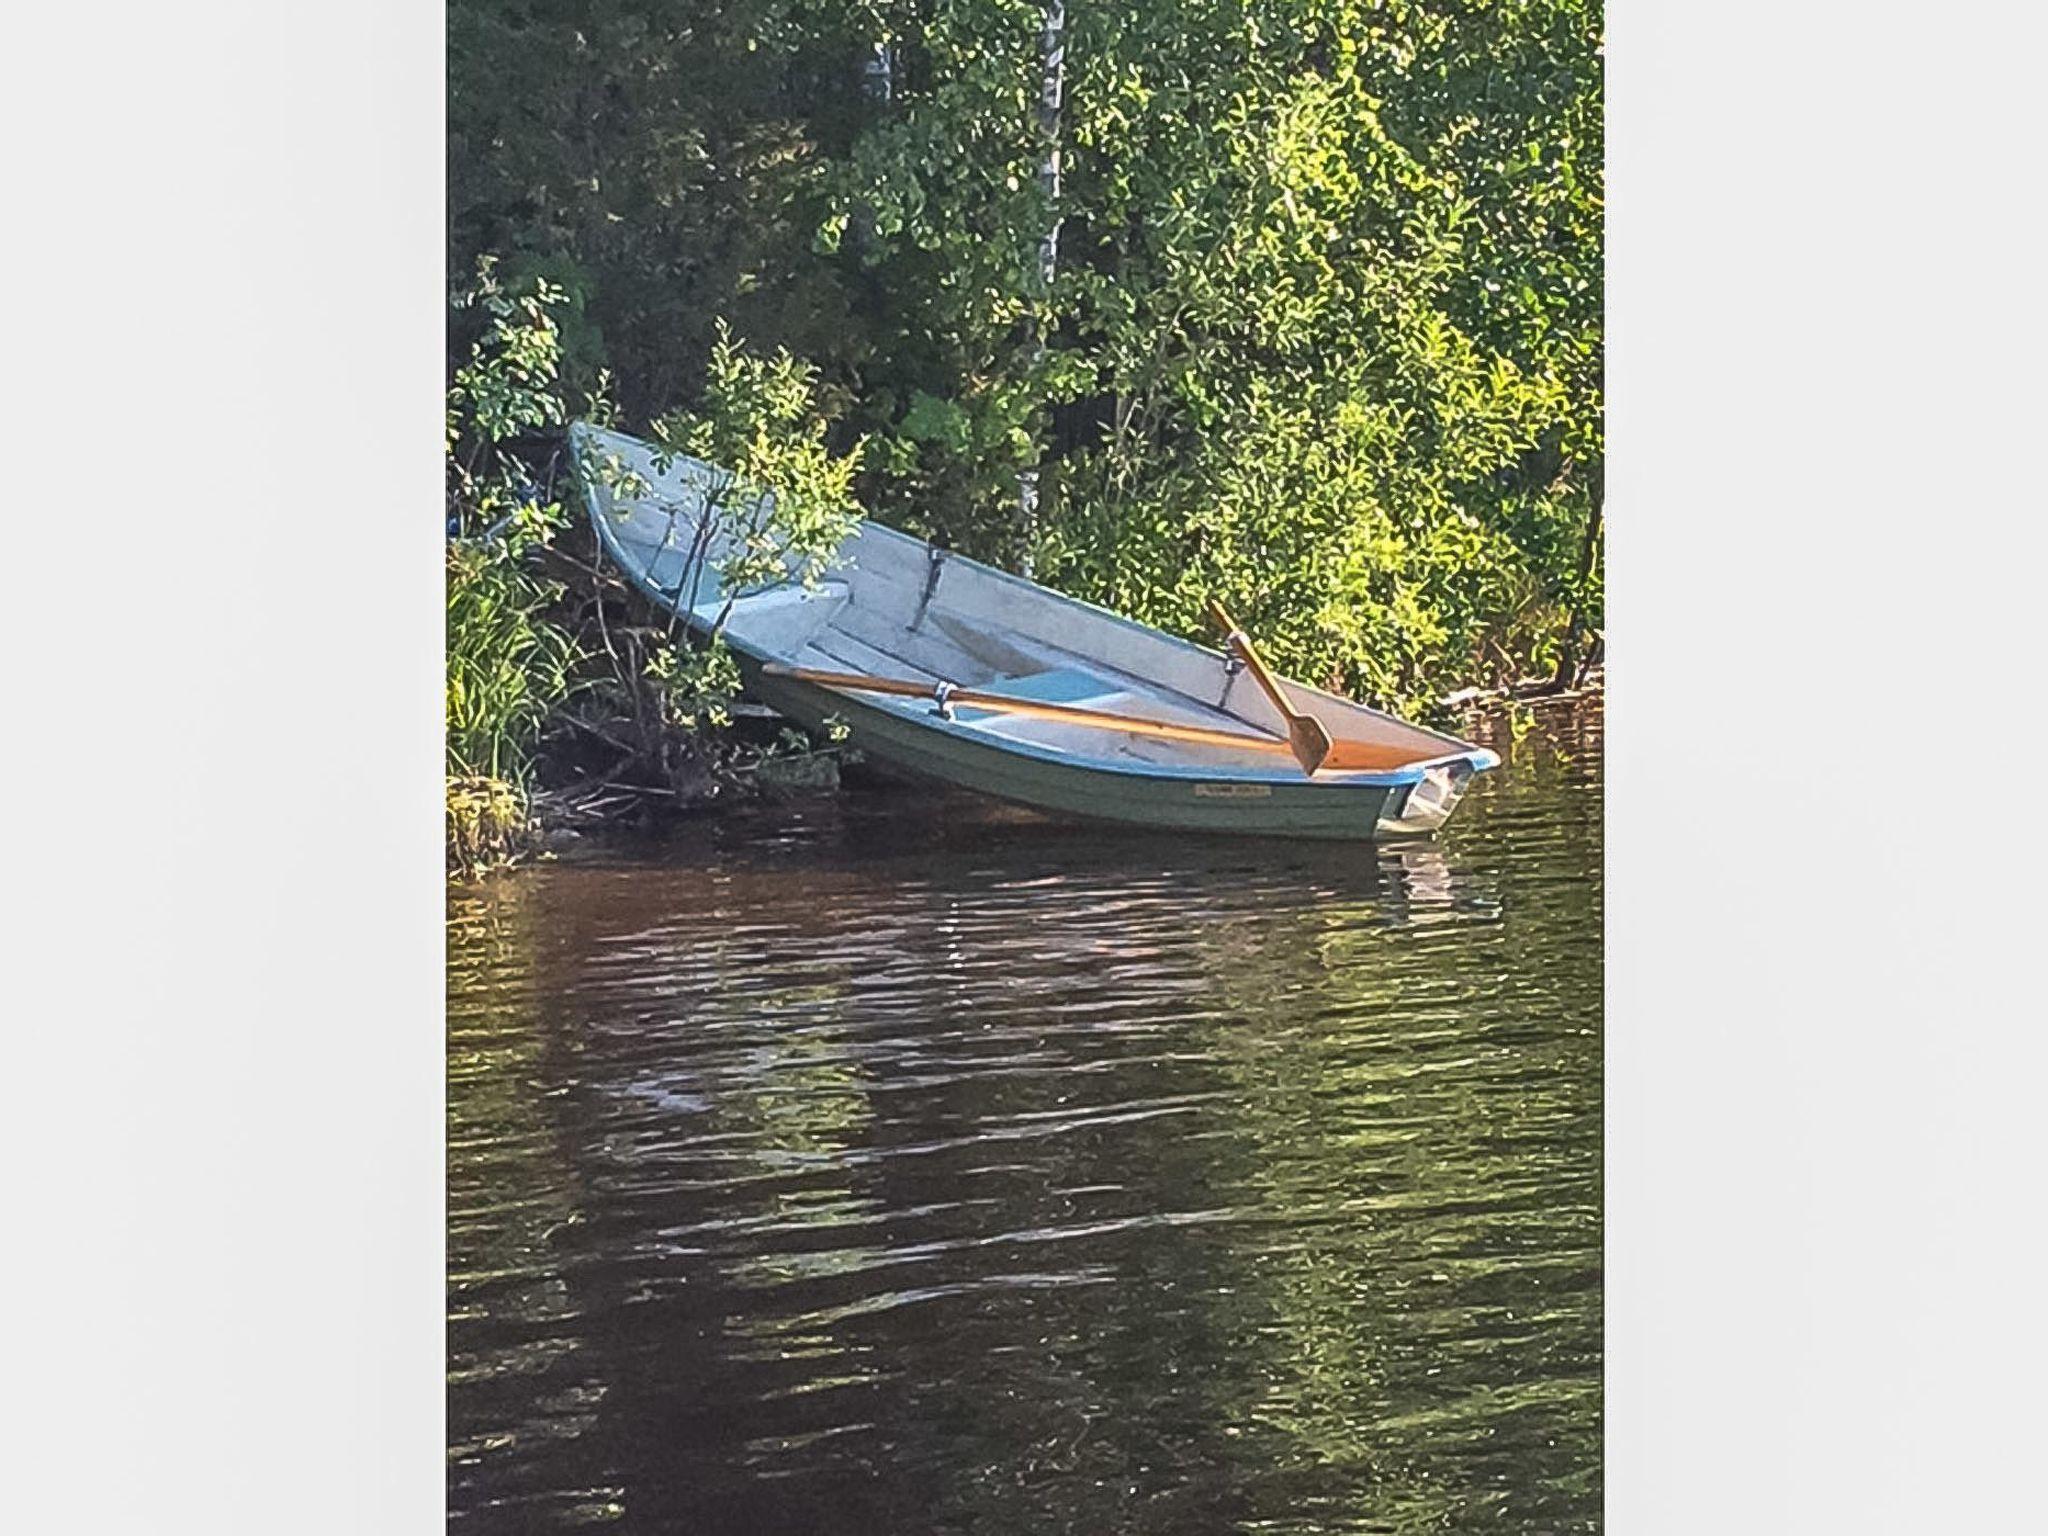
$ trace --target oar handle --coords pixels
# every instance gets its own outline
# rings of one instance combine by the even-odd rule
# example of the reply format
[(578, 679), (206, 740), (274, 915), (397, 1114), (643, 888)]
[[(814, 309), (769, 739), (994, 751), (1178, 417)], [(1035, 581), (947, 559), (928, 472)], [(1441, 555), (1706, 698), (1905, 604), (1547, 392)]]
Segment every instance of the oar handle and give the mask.
[[(1292, 753), (1300, 760), (1300, 751), (1292, 737), (1287, 741), (1064, 704), (1025, 700), (942, 682), (928, 682), (766, 663), (762, 670), (766, 676), (791, 679), (828, 688), (929, 699), (1069, 724), (1246, 751)], [(1402, 767), (1415, 760), (1413, 751), (1346, 741), (1328, 750), (1317, 766), (1341, 771), (1380, 770)]]
[(955, 705), (1068, 724), (1205, 745), (1260, 752), (1293, 750), (1288, 742), (1241, 732), (1061, 703), (1023, 699), (943, 681), (928, 683), (863, 674), (828, 671), (767, 662), (762, 669), (765, 676), (790, 679), (837, 690), (857, 691), (930, 699), (942, 709)]
[(1216, 600), (1212, 599), (1208, 605), (1210, 617), (1224, 634), (1226, 649), (1251, 672), (1262, 689), (1283, 715), (1291, 717), (1297, 713), (1277, 678), (1272, 675), (1256, 652), (1248, 634)]
[(958, 692), (950, 683), (914, 681), (862, 674), (796, 667), (771, 662), (763, 665), (764, 675), (789, 678), (825, 687), (934, 699)]
[(1207, 602), (1208, 613), (1212, 621), (1224, 635), (1226, 646), (1235, 654), (1239, 640), (1248, 643), (1248, 637), (1218, 600), (1212, 599)]

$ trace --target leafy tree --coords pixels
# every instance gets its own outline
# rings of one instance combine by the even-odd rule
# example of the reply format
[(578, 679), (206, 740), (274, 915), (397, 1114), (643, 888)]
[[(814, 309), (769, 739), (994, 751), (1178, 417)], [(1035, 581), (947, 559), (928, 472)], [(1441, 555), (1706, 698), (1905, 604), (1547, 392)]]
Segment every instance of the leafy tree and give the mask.
[[(750, 0), (736, 8), (695, 3), (455, 0), (450, 13), (451, 214), (458, 258), (498, 249), (508, 269), (560, 287), (565, 367), (613, 366), (629, 421), (704, 408), (723, 321), (754, 342), (811, 361), (836, 452), (866, 437), (859, 494), (883, 518), (1171, 627), (1197, 630), (1204, 597), (1224, 597), (1290, 669), (1395, 703), (1548, 669), (1565, 676), (1600, 620), (1601, 323), (1600, 10), (1588, 0), (1158, 0), (1067, 13), (1059, 196), (1045, 178), (1044, 0)], [(1018, 475), (1044, 464), (1037, 524), (1018, 518)], [(1057, 220), (1060, 264), (1047, 283), (1040, 245)]]
[(712, 518), (731, 532), (723, 551), (714, 559), (708, 542), (690, 544), (691, 557), (676, 578), (677, 591), (724, 594), (703, 643), (674, 626), (670, 644), (651, 655), (646, 671), (662, 690), (670, 722), (685, 729), (729, 723), (729, 707), (740, 686), (738, 670), (722, 640), (734, 602), (751, 590), (793, 579), (814, 587), (862, 516), (851, 487), (861, 446), (841, 455), (828, 445), (831, 423), (818, 402), (816, 369), (781, 350), (766, 357), (747, 351), (721, 322), (710, 357), (702, 412), (679, 411), (652, 423), (659, 468), (684, 455), (711, 465), (722, 477), (701, 506), (676, 509), (691, 525)]
[[(1282, 661), (1382, 698), (1408, 698), (1442, 681), (1545, 664), (1578, 600), (1575, 535), (1587, 526), (1599, 457), (1598, 16), (1577, 3), (1482, 7), (1181, 3), (1077, 11), (1070, 26), (1063, 268), (1048, 295), (1034, 295), (1028, 248), (1048, 216), (1031, 171), (1029, 7), (1014, 0), (967, 0), (943, 7), (919, 37), (935, 85), (857, 141), (843, 196), (876, 210), (869, 254), (893, 288), (920, 294), (930, 379), (898, 424), (930, 482), (932, 459), (959, 458), (982, 525), (997, 527), (1012, 466), (1029, 459), (1045, 405), (1093, 425), (1065, 442), (1043, 568), (1056, 582), (1156, 621), (1190, 630), (1210, 594), (1234, 599)], [(1039, 304), (1055, 347), (1041, 359), (1008, 344)]]

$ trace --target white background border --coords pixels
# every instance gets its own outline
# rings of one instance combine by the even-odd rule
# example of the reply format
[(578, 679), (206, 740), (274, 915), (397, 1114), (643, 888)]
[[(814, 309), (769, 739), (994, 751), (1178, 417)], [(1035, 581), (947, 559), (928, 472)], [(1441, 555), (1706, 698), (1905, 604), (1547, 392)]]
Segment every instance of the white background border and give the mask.
[(2041, 11), (2033, 7), (1618, 2), (1609, 23), (1609, 568), (1607, 1167), (1607, 1483), (1611, 1532), (1980, 1532), (2041, 1529), (2041, 1295), (2042, 841), (2036, 794), (2043, 642)]
[(6, 380), (14, 433), (5, 539), (4, 800), (9, 820), (4, 1149), (8, 1418), (0, 1523), (17, 1532), (403, 1532), (439, 1529), (444, 1485), (440, 749), (443, 138), (441, 8), (383, 0), (309, 6), (203, 3), (25, 8), (9, 15), (4, 119)]
[[(6, 528), (6, 1111), (9, 1524), (23, 1530), (430, 1531), (442, 1523), (440, 738), (441, 12), (388, 0), (319, 8), (208, 4), (38, 11), (10, 21), (5, 281), (15, 494)], [(2041, 839), (2036, 790), (2043, 573), (2040, 11), (2023, 7), (1617, 3), (1610, 9), (1610, 568), (1607, 1479), (1612, 1532), (2007, 1531), (2039, 1524), (2040, 1371)]]

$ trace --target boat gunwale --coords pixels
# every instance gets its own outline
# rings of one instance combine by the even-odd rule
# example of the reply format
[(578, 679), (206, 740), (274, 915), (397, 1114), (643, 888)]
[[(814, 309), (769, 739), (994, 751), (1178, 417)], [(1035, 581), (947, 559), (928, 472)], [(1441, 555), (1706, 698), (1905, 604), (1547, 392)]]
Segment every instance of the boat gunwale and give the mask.
[[(946, 563), (958, 562), (1011, 587), (1103, 617), (1137, 634), (1168, 643), (1225, 665), (1231, 660), (1227, 653), (1202, 643), (1143, 622), (1086, 599), (1066, 593), (951, 550), (943, 550)], [(1497, 755), (1427, 726), (1420, 725), (1351, 698), (1290, 678), (1281, 678), (1291, 692), (1366, 713), (1401, 728), (1423, 734), (1454, 749), (1436, 758), (1417, 760), (1427, 766), (1456, 757), (1483, 756), (1493, 759), (1486, 767), (1498, 766)], [(918, 548), (931, 549), (930, 542), (864, 516), (860, 522), (863, 535), (871, 529)], [(1108, 663), (1100, 663), (1157, 689), (1166, 686)]]

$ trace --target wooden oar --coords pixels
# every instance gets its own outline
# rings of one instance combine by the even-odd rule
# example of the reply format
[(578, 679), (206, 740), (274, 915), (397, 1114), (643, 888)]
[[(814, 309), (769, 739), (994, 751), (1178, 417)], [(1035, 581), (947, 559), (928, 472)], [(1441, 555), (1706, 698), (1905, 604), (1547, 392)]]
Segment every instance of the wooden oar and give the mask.
[(1295, 708), (1278, 678), (1273, 675), (1256, 653), (1247, 633), (1238, 626), (1219, 602), (1212, 600), (1208, 606), (1211, 618), (1224, 632), (1228, 648), (1252, 675), (1262, 690), (1287, 722), (1289, 743), (1304, 772), (1311, 776), (1330, 759), (1334, 741), (1326, 727), (1315, 717)]
[[(1176, 723), (1077, 706), (1019, 699), (996, 693), (953, 685), (785, 666), (769, 662), (762, 669), (769, 676), (790, 678), (829, 688), (929, 699), (936, 704), (955, 702), (993, 711), (1161, 738), (1292, 756), (1296, 752), (1291, 740)], [(1385, 771), (1427, 760), (1410, 749), (1350, 740), (1336, 741), (1321, 767), (1334, 771)]]
[(941, 707), (959, 704), (1017, 715), (1188, 742), (1278, 753), (1292, 751), (1289, 743), (1271, 737), (1172, 722), (1083, 707), (1014, 698), (1002, 694), (940, 682), (930, 683), (861, 674), (819, 670), (768, 663), (762, 669), (765, 675), (801, 681), (828, 688), (930, 699)]

